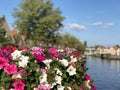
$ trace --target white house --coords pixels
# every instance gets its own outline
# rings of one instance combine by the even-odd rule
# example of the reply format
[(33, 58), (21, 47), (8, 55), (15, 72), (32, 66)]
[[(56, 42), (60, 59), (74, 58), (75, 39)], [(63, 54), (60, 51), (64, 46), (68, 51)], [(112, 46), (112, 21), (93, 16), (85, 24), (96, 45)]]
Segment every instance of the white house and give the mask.
[(120, 48), (118, 48), (117, 51), (117, 56), (120, 56)]
[(117, 55), (117, 52), (118, 48), (116, 47), (110, 47), (109, 49), (109, 53), (112, 55)]
[(119, 56), (120, 54), (120, 47), (118, 50), (118, 47), (109, 47), (103, 48), (99, 47), (99, 49), (98, 47), (96, 51), (98, 55), (99, 54), (106, 54), (115, 55)]

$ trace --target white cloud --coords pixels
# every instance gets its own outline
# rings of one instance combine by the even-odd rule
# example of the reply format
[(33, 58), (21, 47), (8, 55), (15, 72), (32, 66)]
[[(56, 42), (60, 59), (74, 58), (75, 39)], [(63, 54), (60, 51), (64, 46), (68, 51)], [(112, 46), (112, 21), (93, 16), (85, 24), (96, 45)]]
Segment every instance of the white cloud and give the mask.
[(102, 22), (98, 21), (100, 22), (95, 22), (89, 25), (94, 26), (99, 26), (103, 25), (103, 22)]
[(109, 28), (114, 26), (115, 24), (111, 22), (107, 23), (104, 23), (106, 24), (102, 27), (105, 28)]
[(114, 26), (116, 25), (112, 22), (109, 22), (105, 23), (101, 21), (102, 22), (98, 21), (100, 22), (95, 22), (88, 25), (93, 26), (95, 26), (100, 27), (106, 29)]
[(68, 29), (79, 30), (77, 31), (85, 30), (87, 27), (86, 26), (75, 23), (70, 23), (72, 24), (68, 24), (65, 28)]

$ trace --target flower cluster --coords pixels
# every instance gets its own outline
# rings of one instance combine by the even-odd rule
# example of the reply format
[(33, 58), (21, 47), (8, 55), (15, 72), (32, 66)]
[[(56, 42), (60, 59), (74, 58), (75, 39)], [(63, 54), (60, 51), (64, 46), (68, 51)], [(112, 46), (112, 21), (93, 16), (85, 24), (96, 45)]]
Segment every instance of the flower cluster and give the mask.
[(73, 50), (75, 51), (62, 50), (58, 50), (54, 48), (49, 48), (44, 49), (40, 47), (34, 47), (31, 49), (24, 48), (20, 49), (19, 49), (14, 46), (5, 46), (1, 48), (0, 55), (0, 89), (7, 90), (96, 90), (96, 89), (91, 80), (90, 76), (86, 74), (87, 69), (85, 66), (85, 62), (86, 62), (83, 58), (82, 60), (82, 55), (79, 51)]

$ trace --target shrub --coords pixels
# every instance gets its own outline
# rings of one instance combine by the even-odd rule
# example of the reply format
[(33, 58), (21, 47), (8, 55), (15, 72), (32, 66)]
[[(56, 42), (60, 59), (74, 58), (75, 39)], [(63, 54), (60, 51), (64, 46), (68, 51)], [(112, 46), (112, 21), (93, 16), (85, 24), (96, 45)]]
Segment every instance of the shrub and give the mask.
[(4, 46), (1, 48), (0, 55), (0, 88), (2, 88), (4, 90), (96, 90), (91, 80), (89, 75), (86, 74), (87, 69), (85, 66), (85, 62), (87, 62), (83, 59), (82, 58), (82, 54), (78, 51), (62, 50), (58, 50), (54, 48), (44, 49), (40, 47), (34, 47), (31, 49), (25, 48), (19, 49), (14, 46), (10, 45), (12, 46)]

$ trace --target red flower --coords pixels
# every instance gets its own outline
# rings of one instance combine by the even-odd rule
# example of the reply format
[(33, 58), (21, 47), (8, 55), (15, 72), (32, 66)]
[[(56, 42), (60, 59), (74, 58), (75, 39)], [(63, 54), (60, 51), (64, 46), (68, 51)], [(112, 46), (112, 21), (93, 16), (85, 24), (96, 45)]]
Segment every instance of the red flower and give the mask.
[(14, 46), (9, 46), (10, 52), (11, 53), (12, 53), (16, 50), (18, 49)]
[(80, 51), (73, 51), (72, 54), (73, 57), (77, 57), (78, 58), (82, 57), (82, 55)]
[(2, 51), (6, 51), (6, 52), (10, 53), (14, 52), (17, 48), (14, 46), (5, 46), (1, 48)]
[(13, 85), (15, 89), (16, 90), (24, 90), (25, 84), (20, 80), (16, 82), (13, 84)]

